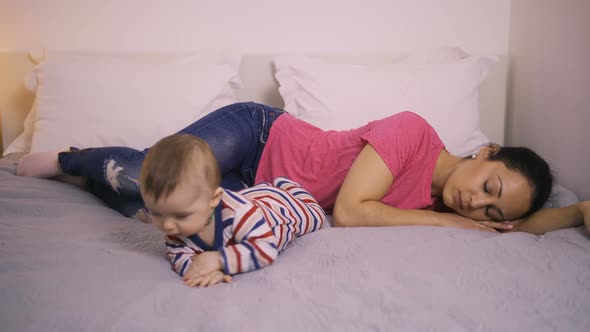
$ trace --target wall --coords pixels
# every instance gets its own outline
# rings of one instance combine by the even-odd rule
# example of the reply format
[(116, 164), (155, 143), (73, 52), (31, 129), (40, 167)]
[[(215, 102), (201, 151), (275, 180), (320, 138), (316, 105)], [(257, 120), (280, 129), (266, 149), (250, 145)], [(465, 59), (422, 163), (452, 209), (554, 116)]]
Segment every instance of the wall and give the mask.
[(546, 158), (552, 167), (559, 183), (574, 191), (583, 199), (590, 199), (590, 124), (590, 0), (513, 0), (511, 11), (510, 54), (510, 65), (507, 118), (506, 127), (506, 142), (511, 145), (525, 145), (534, 149)]
[(443, 45), (459, 45), (467, 49), (506, 55), (508, 44), (509, 0), (251, 0), (62, 0), (0, 0), (0, 52), (24, 50), (43, 46), (60, 49), (82, 49), (132, 51), (199, 49), (203, 47), (230, 50), (263, 52), (300, 51), (396, 51)]

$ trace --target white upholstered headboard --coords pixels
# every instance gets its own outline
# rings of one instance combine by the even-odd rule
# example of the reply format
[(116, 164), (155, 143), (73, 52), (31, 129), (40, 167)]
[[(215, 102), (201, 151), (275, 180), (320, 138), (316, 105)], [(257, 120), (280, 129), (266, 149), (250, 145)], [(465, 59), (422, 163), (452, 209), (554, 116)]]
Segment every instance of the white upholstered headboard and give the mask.
[[(27, 53), (0, 53), (0, 109), (2, 116), (2, 140), (4, 148), (23, 130), (23, 122), (31, 106), (34, 96), (24, 88), (23, 81), (25, 76), (34, 66)], [(274, 69), (272, 61), (277, 54), (250, 54), (242, 54), (242, 61), (239, 72), (243, 85), (239, 98), (243, 101), (255, 101), (279, 107), (284, 105), (278, 91), (278, 84), (274, 78)], [(500, 59), (481, 88), (481, 125), (484, 132), (492, 141), (503, 144), (504, 136), (505, 100), (507, 65), (505, 57)], [(390, 53), (376, 54), (334, 54), (322, 54), (322, 57), (340, 61), (357, 61), (365, 63), (384, 63), (400, 55)]]

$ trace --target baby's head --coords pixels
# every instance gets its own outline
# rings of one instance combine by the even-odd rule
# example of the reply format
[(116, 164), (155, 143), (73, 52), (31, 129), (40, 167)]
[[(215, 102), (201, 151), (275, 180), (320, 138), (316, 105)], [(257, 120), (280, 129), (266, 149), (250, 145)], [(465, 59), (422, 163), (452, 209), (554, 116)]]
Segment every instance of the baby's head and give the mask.
[(194, 136), (183, 134), (177, 134), (165, 138), (156, 143), (149, 151), (142, 165), (140, 177), (140, 189), (142, 197), (155, 225), (167, 234), (175, 236), (189, 236), (197, 233), (207, 226), (214, 210), (220, 201), (223, 190), (219, 187), (221, 179), (219, 166), (208, 144), (203, 140)]

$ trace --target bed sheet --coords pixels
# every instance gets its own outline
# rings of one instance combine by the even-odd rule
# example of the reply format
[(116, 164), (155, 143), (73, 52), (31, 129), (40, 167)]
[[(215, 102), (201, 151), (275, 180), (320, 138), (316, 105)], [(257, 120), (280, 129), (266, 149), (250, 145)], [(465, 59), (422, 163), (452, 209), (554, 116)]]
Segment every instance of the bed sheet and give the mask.
[(298, 238), (271, 267), (234, 277), (234, 283), (203, 289), (185, 287), (167, 263), (162, 235), (153, 226), (123, 217), (77, 186), (57, 181), (14, 177), (15, 157), (0, 159), (0, 319), (3, 331), (147, 331), (158, 330), (181, 331), (550, 331), (590, 331), (590, 239), (582, 228), (562, 230), (541, 236), (518, 233), (498, 235), (490, 233), (438, 227), (329, 228)]

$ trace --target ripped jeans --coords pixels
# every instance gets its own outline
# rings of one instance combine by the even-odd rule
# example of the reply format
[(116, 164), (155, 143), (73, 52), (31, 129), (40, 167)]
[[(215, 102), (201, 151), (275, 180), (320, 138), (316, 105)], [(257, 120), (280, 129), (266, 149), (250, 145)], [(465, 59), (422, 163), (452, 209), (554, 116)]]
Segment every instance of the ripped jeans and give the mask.
[[(253, 185), (257, 167), (272, 124), (284, 111), (280, 109), (252, 102), (229, 105), (214, 111), (178, 132), (199, 137), (208, 142), (221, 168), (223, 187), (230, 190), (240, 190)], [(59, 152), (58, 159), (61, 170), (68, 175), (85, 177), (85, 185), (88, 190), (100, 198), (110, 207), (129, 217), (135, 216), (138, 211), (145, 208), (140, 194), (138, 181), (142, 163), (149, 149), (141, 151), (126, 147), (101, 147), (97, 148), (80, 149), (72, 148), (72, 152)]]

